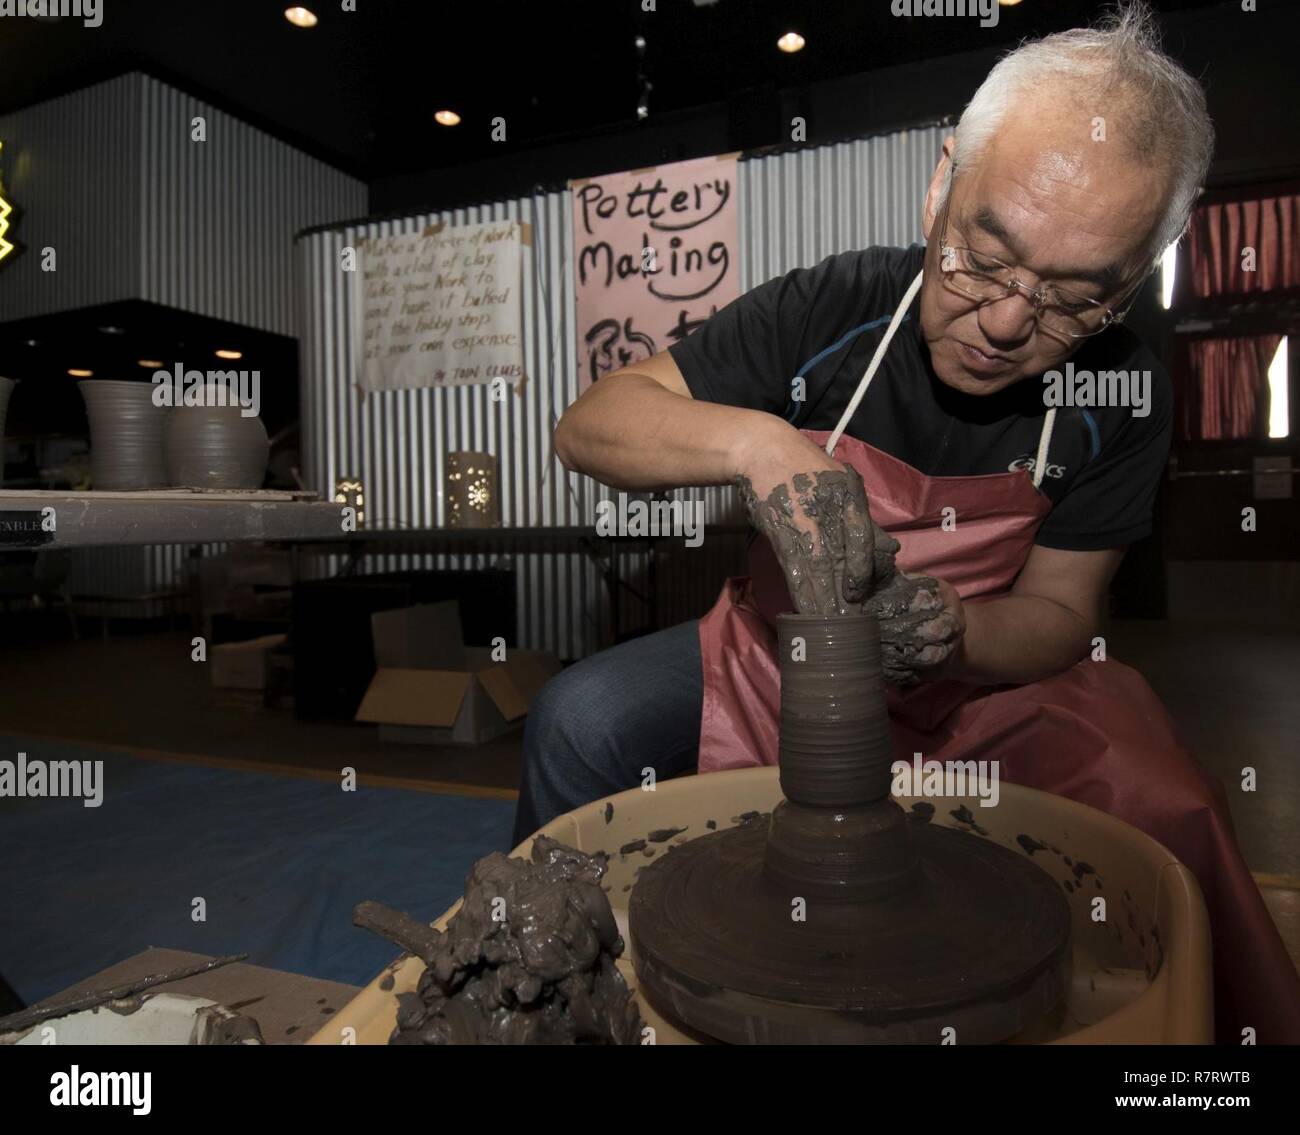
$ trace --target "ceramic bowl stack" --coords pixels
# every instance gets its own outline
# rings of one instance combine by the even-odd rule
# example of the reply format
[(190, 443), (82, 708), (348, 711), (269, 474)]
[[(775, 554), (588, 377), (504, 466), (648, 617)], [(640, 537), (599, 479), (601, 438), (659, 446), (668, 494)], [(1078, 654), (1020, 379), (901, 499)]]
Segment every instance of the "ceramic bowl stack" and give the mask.
[(166, 410), (153, 403), (153, 385), (145, 382), (105, 380), (86, 380), (78, 383), (87, 411), (90, 428), (92, 485), (95, 490), (141, 490), (167, 487), (168, 481), (163, 462), (162, 439)]

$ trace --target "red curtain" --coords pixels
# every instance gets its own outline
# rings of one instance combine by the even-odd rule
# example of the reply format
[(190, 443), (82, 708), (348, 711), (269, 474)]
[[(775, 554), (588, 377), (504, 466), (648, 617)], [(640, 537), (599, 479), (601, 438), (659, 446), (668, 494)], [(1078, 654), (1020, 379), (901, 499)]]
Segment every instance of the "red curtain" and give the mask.
[[(1203, 205), (1194, 210), (1187, 242), (1191, 264), (1190, 284), (1193, 295), (1198, 298), (1255, 293), (1300, 287), (1300, 195), (1290, 195)], [(1255, 249), (1254, 271), (1243, 269), (1244, 249)]]
[(1189, 380), (1184, 384), (1179, 401), (1179, 434), (1183, 440), (1226, 440), (1247, 439), (1259, 436), (1268, 407), (1267, 372), (1281, 339), (1280, 334), (1251, 337), (1191, 340), (1187, 345), (1189, 357)]

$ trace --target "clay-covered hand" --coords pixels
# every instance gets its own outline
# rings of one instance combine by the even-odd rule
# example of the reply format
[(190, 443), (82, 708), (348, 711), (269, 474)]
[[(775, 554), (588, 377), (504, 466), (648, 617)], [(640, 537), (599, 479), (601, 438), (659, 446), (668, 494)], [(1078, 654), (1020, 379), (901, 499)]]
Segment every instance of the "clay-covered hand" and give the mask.
[(795, 474), (786, 483), (779, 483), (760, 500), (747, 477), (738, 477), (738, 486), (751, 521), (768, 539), (784, 572), (796, 612), (804, 614), (848, 614), (861, 611), (867, 598), (882, 581), (892, 578), (898, 543), (872, 521), (862, 478), (854, 469), (833, 463), (833, 468)]
[(846, 466), (847, 485), (843, 505), (843, 534), (846, 564), (854, 570), (845, 572), (842, 581), (842, 593), (847, 603), (855, 606), (864, 603), (867, 597), (895, 575), (895, 557), (900, 548), (899, 542), (876, 523), (871, 516), (864, 483), (856, 469)]
[(960, 597), (948, 583), (928, 577), (898, 572), (867, 600), (864, 609), (878, 618), (881, 634), (882, 667), (888, 681), (900, 686), (912, 686), (928, 678), (937, 677), (958, 647), (965, 628), (965, 618)]

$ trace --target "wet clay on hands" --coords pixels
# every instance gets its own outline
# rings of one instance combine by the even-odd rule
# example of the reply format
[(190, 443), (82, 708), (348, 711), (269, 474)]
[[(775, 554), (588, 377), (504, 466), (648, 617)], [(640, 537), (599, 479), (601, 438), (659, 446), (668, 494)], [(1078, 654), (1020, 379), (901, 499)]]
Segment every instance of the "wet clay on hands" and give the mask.
[(633, 997), (615, 964), (624, 946), (607, 897), (599, 885), (607, 863), (604, 854), (588, 855), (540, 835), (534, 841), (531, 861), (494, 853), (475, 863), (468, 876), (463, 904), (442, 932), (374, 902), (361, 903), (354, 912), (354, 920), (421, 958), (427, 966), (414, 993), (401, 994), (392, 1044), (639, 1044), (642, 1025)]
[[(796, 474), (792, 479), (793, 498), (786, 484), (778, 484), (765, 500), (758, 499), (747, 476), (736, 481), (752, 523), (770, 542), (785, 575), (795, 613), (824, 615), (873, 614), (880, 624), (883, 668), (887, 681), (904, 686), (917, 684), (925, 669), (943, 660), (960, 633), (955, 619), (944, 607), (935, 579), (898, 572), (894, 560), (900, 543), (872, 521), (863, 480), (854, 468)], [(799, 526), (797, 511), (814, 522), (811, 531)]]
[(957, 619), (947, 610), (939, 593), (937, 581), (926, 576), (897, 572), (873, 592), (862, 609), (877, 617), (880, 626), (882, 665), (886, 680), (901, 687), (918, 684), (926, 672), (949, 656), (961, 633)]
[[(894, 556), (900, 544), (872, 522), (862, 479), (855, 469), (840, 471), (824, 470), (814, 474), (798, 473), (792, 478), (793, 500), (786, 484), (778, 484), (765, 500), (759, 501), (748, 478), (741, 475), (737, 483), (751, 522), (768, 538), (784, 571), (797, 614), (860, 614), (874, 582), (894, 574)], [(804, 530), (796, 520), (796, 509), (813, 522), (812, 530)]]

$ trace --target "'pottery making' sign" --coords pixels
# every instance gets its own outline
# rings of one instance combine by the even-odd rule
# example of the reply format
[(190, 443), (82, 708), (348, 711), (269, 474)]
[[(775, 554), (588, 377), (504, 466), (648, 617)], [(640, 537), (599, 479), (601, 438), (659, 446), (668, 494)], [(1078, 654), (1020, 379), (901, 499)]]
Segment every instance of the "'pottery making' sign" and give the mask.
[(603, 375), (650, 356), (683, 338), (739, 294), (736, 154), (570, 182), (574, 212), (577, 343), (582, 389)]

